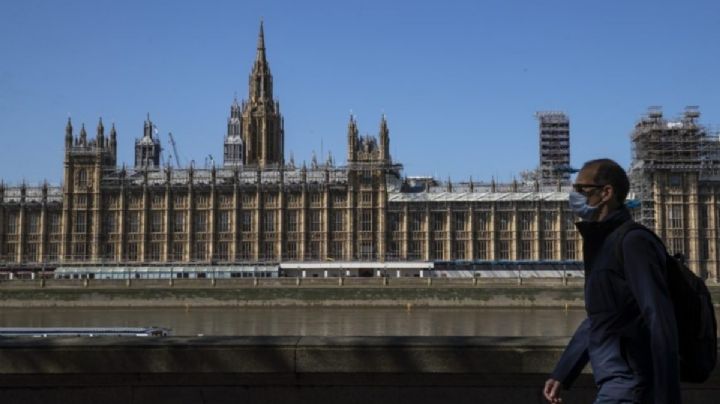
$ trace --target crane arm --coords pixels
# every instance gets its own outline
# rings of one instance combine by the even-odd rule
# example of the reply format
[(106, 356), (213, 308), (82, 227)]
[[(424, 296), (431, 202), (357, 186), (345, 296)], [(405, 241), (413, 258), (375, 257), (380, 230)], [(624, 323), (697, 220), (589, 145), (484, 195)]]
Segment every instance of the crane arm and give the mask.
[(181, 168), (178, 152), (176, 145), (176, 143), (171, 132), (168, 133), (169, 139), (169, 141), (173, 149), (173, 151), (176, 163), (178, 168)]

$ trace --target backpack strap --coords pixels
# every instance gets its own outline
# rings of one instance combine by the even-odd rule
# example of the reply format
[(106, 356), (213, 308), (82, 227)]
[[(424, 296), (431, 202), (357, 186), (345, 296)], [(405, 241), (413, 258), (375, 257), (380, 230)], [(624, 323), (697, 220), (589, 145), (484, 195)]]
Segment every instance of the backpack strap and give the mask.
[[(653, 236), (664, 246), (658, 236), (651, 230), (641, 224), (634, 221), (631, 219), (622, 224), (609, 236), (615, 238), (611, 241), (615, 243), (613, 249), (616, 260), (619, 265), (618, 267), (621, 272), (623, 279), (626, 279), (626, 271), (624, 263), (623, 248), (623, 242), (625, 237), (630, 231), (637, 230), (643, 230)], [(621, 329), (621, 335), (626, 336), (633, 336), (633, 328), (630, 323)]]
[(615, 230), (615, 245), (614, 250), (615, 256), (620, 265), (624, 267), (624, 260), (622, 246), (623, 241), (628, 232), (635, 230), (643, 230), (650, 234), (662, 247), (666, 256), (670, 256), (664, 243), (657, 234), (643, 225), (632, 220), (629, 220), (622, 224), (619, 228)]
[(632, 220), (628, 220), (615, 230), (613, 237), (615, 237), (614, 242), (615, 243), (614, 250), (615, 257), (622, 267), (624, 267), (624, 258), (623, 254), (622, 245), (624, 239), (628, 232), (639, 229), (640, 230), (644, 230), (649, 233), (664, 246), (664, 245), (657, 235), (649, 229), (641, 224), (636, 222)]

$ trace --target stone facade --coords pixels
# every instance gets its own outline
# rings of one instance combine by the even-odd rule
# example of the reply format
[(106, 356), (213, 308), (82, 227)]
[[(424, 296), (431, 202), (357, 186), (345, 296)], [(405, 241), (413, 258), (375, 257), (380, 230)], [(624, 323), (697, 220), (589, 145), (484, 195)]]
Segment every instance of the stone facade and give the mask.
[[(284, 130), (278, 102), (273, 99), (272, 78), (265, 54), (264, 33), (260, 31), (256, 59), (251, 73), (248, 100), (232, 103), (222, 167), (207, 169), (160, 167), (157, 157), (160, 147), (148, 116), (143, 137), (136, 142), (136, 164), (132, 170), (117, 167), (117, 135), (114, 125), (107, 140), (100, 121), (95, 139), (88, 140), (84, 125), (76, 137), (70, 120), (66, 126), (63, 186), (0, 186), (0, 266), (31, 267), (85, 264), (132, 264), (242, 263), (304, 261), (376, 261), (481, 260), (576, 261), (581, 259), (581, 242), (573, 224), (574, 218), (567, 206), (567, 179), (545, 186), (538, 181), (527, 183), (440, 182), (429, 177), (403, 177), (402, 168), (389, 154), (390, 132), (385, 117), (381, 118), (377, 136), (361, 136), (355, 118), (350, 116), (347, 132), (347, 165), (337, 167), (331, 158), (300, 167), (284, 160)], [(656, 174), (655, 206), (680, 205), (685, 220), (659, 229), (664, 237), (682, 233), (683, 243), (669, 242), (672, 249), (684, 251), (703, 273), (718, 281), (719, 181), (702, 180), (690, 171), (683, 173), (680, 188), (662, 191), (661, 184), (673, 184), (678, 180), (664, 172)], [(668, 217), (664, 210), (656, 210), (660, 218)]]
[(720, 137), (698, 122), (700, 114), (697, 107), (687, 107), (681, 117), (676, 119), (666, 119), (658, 107), (654, 107), (637, 122), (631, 136), (633, 148), (632, 163), (630, 174), (633, 193), (639, 204), (636, 214), (637, 219), (653, 229), (662, 237), (670, 251), (683, 253), (691, 268), (704, 275), (718, 280), (718, 264), (720, 260), (720, 162)]

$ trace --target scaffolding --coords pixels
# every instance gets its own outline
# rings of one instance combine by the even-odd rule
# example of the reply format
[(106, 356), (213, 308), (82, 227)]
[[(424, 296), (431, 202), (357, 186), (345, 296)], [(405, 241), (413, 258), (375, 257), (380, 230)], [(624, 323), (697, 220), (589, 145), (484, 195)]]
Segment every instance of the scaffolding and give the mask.
[(565, 113), (556, 111), (542, 111), (536, 113), (539, 123), (539, 166), (538, 171), (540, 183), (544, 186), (556, 185), (559, 184), (565, 185), (570, 183), (570, 172), (569, 125), (569, 119)]
[(707, 127), (698, 123), (700, 113), (697, 106), (688, 106), (681, 117), (675, 120), (664, 119), (661, 107), (650, 107), (646, 115), (637, 122), (631, 135), (632, 159), (630, 173), (632, 196), (640, 202), (640, 208), (637, 213), (636, 220), (651, 228), (656, 230), (656, 194), (656, 176), (659, 171), (681, 174), (686, 173), (697, 174), (699, 182), (720, 181), (720, 142), (716, 133), (712, 133)]

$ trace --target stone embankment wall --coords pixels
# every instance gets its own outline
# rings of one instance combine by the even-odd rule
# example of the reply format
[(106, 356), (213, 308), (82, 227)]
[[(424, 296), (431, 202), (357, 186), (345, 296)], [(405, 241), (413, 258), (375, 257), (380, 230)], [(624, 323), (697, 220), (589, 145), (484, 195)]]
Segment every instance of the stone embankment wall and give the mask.
[(192, 307), (257, 307), (280, 306), (357, 306), (478, 307), (583, 307), (582, 283), (574, 280), (566, 284), (557, 279), (545, 280), (501, 280), (390, 278), (274, 278), (220, 280), (201, 279), (165, 280), (16, 280), (0, 282), (0, 304), (4, 307)]
[[(288, 306), (385, 307), (401, 306), (424, 307), (492, 307), (583, 308), (583, 286), (581, 278), (565, 282), (555, 279), (488, 279), (484, 280), (435, 278), (314, 278), (301, 279), (291, 278), (258, 278), (221, 280), (199, 279), (161, 280), (138, 279), (130, 280), (16, 280), (0, 282), (0, 304), (4, 307), (255, 307)], [(717, 307), (720, 302), (720, 285), (712, 284), (710, 290)]]
[[(80, 280), (16, 280), (0, 282), (0, 307), (248, 307), (299, 306), (386, 307), (390, 306), (439, 307), (540, 307), (583, 308), (583, 291), (582, 280), (573, 280), (567, 284), (555, 279), (498, 280), (391, 278), (319, 278), (301, 279), (289, 278), (267, 279), (253, 279), (209, 280), (127, 280), (84, 281)], [(715, 303), (720, 303), (720, 286), (713, 284), (710, 288)]]
[[(98, 337), (94, 338), (0, 338), (0, 402), (5, 404), (24, 403), (102, 403), (106, 404), (161, 403), (313, 403), (374, 404), (469, 403), (542, 404), (541, 387), (567, 342), (565, 338), (513, 337), (281, 337), (129, 338)], [(720, 395), (720, 371), (716, 371), (706, 384), (683, 386), (685, 404), (714, 403)], [(565, 403), (592, 403), (595, 389), (587, 369), (573, 389), (564, 393)]]

